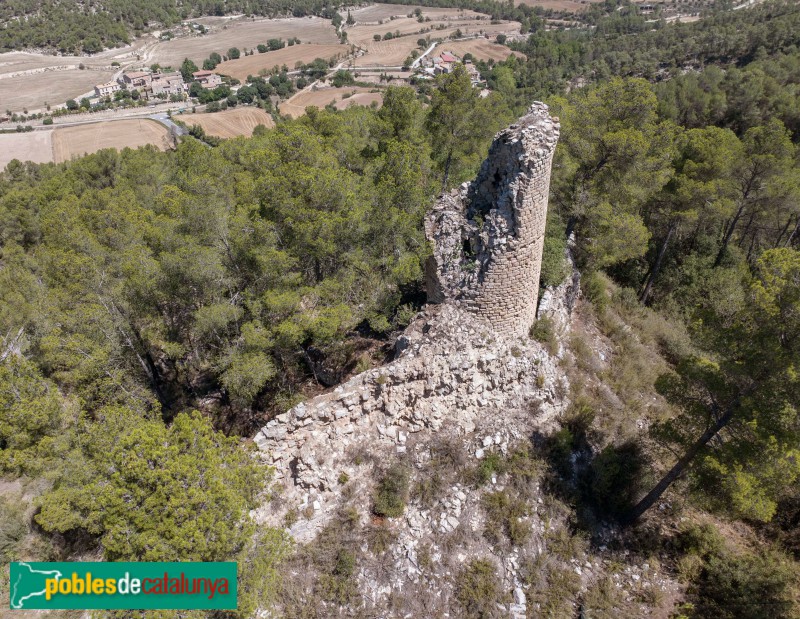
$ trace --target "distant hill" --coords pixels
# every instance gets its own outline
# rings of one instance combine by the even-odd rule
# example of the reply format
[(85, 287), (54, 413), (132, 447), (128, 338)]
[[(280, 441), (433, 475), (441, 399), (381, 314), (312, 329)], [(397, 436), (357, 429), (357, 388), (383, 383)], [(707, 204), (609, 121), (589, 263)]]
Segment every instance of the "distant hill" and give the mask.
[(98, 0), (88, 3), (77, 0), (4, 0), (0, 5), (0, 52), (31, 48), (40, 48), (66, 53), (94, 53), (129, 42), (133, 35), (160, 27), (168, 27), (188, 18), (243, 13), (263, 16), (324, 14), (334, 9), (324, 9), (332, 4), (319, 0), (186, 0)]

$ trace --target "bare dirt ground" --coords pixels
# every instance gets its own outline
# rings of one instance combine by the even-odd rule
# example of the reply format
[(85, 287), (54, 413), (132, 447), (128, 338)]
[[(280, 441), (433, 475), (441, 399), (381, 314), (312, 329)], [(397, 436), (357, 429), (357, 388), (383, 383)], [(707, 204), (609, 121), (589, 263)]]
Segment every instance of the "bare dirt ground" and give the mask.
[(451, 52), (461, 57), (466, 53), (471, 53), (475, 58), (483, 60), (504, 60), (509, 57), (512, 53), (523, 60), (526, 60), (526, 55), (519, 52), (513, 52), (507, 47), (488, 40), (483, 38), (460, 41), (447, 41), (436, 47), (431, 55), (438, 55), (445, 51)]
[(206, 134), (222, 138), (230, 138), (240, 136), (250, 137), (256, 126), (263, 125), (269, 128), (274, 127), (274, 122), (271, 116), (262, 109), (253, 107), (241, 107), (220, 112), (207, 114), (185, 114), (174, 117), (190, 126), (197, 125), (202, 127)]
[[(357, 87), (344, 87), (342, 88), (321, 88), (317, 90), (306, 90), (299, 93), (290, 99), (280, 104), (279, 110), (281, 114), (287, 114), (294, 118), (304, 115), (306, 106), (315, 106), (321, 108), (335, 101), (338, 109), (343, 109), (351, 103), (358, 105), (369, 105), (372, 101), (376, 101), (381, 97), (381, 93), (372, 93), (369, 88)], [(344, 94), (354, 95), (343, 100)]]
[(359, 23), (371, 23), (389, 19), (392, 17), (405, 17), (416, 9), (420, 9), (423, 17), (430, 17), (430, 20), (453, 17), (457, 18), (482, 16), (482, 14), (470, 10), (466, 10), (449, 8), (437, 8), (412, 5), (378, 4), (368, 6), (351, 11), (351, 16)]
[(271, 70), (275, 65), (279, 67), (285, 64), (290, 70), (294, 70), (297, 63), (306, 64), (318, 58), (329, 60), (333, 58), (344, 58), (351, 48), (346, 45), (336, 45), (306, 44), (289, 46), (280, 50), (253, 55), (223, 62), (217, 67), (216, 71), (243, 81), (250, 75), (257, 76), (260, 69)]
[(266, 44), (268, 39), (277, 38), (285, 40), (291, 37), (298, 37), (302, 43), (337, 44), (338, 40), (334, 27), (329, 20), (315, 17), (272, 19), (254, 19), (241, 18), (216, 25), (209, 34), (174, 39), (157, 43), (149, 57), (149, 62), (157, 62), (164, 66), (178, 67), (187, 56), (200, 66), (203, 60), (214, 51), (224, 56), (229, 48), (236, 47), (241, 50), (254, 48), (259, 44)]
[(156, 146), (159, 150), (166, 150), (168, 146), (168, 130), (162, 125), (150, 119), (130, 119), (132, 120), (112, 121), (56, 129), (53, 134), (52, 142), (53, 157), (57, 163), (70, 160), (74, 157), (92, 153), (107, 148), (114, 148), (121, 150), (126, 147), (135, 148), (149, 144)]
[(0, 134), (0, 171), (4, 170), (8, 163), (15, 159), (22, 161), (32, 161), (36, 163), (45, 163), (53, 161), (53, 146), (52, 142), (53, 130), (22, 133)]

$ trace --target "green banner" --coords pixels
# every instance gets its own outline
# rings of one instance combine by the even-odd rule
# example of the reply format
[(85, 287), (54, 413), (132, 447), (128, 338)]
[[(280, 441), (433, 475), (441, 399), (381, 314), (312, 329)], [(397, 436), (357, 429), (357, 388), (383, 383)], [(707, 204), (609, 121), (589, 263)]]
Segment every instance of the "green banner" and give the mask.
[(10, 609), (237, 609), (237, 564), (233, 562), (139, 562), (15, 562), (10, 565), (9, 595)]

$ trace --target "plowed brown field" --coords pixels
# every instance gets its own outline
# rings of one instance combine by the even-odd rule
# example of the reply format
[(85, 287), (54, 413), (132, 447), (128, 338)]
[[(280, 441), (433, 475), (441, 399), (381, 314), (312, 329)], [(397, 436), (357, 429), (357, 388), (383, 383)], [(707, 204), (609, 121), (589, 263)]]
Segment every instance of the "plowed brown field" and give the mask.
[(248, 75), (258, 76), (260, 69), (270, 70), (276, 66), (280, 67), (285, 64), (290, 70), (294, 70), (297, 63), (307, 64), (318, 58), (329, 60), (333, 58), (344, 58), (350, 48), (346, 45), (330, 45), (309, 44), (288, 46), (280, 50), (243, 57), (236, 60), (226, 61), (217, 66), (216, 72), (244, 81)]
[(74, 157), (93, 153), (106, 148), (114, 148), (121, 150), (126, 147), (135, 148), (149, 144), (156, 146), (160, 150), (166, 150), (169, 145), (167, 128), (155, 121), (147, 119), (132, 119), (128, 120), (100, 122), (72, 127), (65, 127), (54, 130), (52, 139), (54, 160), (58, 163), (69, 160)]
[(262, 109), (253, 107), (243, 107), (219, 112), (206, 114), (204, 113), (198, 114), (182, 115), (175, 117), (189, 125), (198, 125), (202, 127), (206, 134), (222, 138), (230, 138), (240, 136), (250, 137), (256, 126), (261, 125), (268, 127), (274, 127), (274, 122), (271, 116)]

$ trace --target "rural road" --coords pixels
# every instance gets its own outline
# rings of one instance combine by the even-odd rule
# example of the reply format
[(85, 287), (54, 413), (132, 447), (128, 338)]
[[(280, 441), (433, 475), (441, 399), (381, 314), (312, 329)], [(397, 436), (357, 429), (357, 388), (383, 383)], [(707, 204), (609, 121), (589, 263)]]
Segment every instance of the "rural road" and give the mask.
[(183, 127), (174, 123), (171, 119), (165, 112), (161, 114), (156, 114), (147, 116), (147, 117), (160, 123), (166, 126), (169, 130), (173, 132), (179, 136), (187, 135), (188, 131)]
[(437, 42), (433, 42), (427, 50), (414, 61), (411, 66), (412, 69), (416, 68), (421, 61), (437, 46)]

